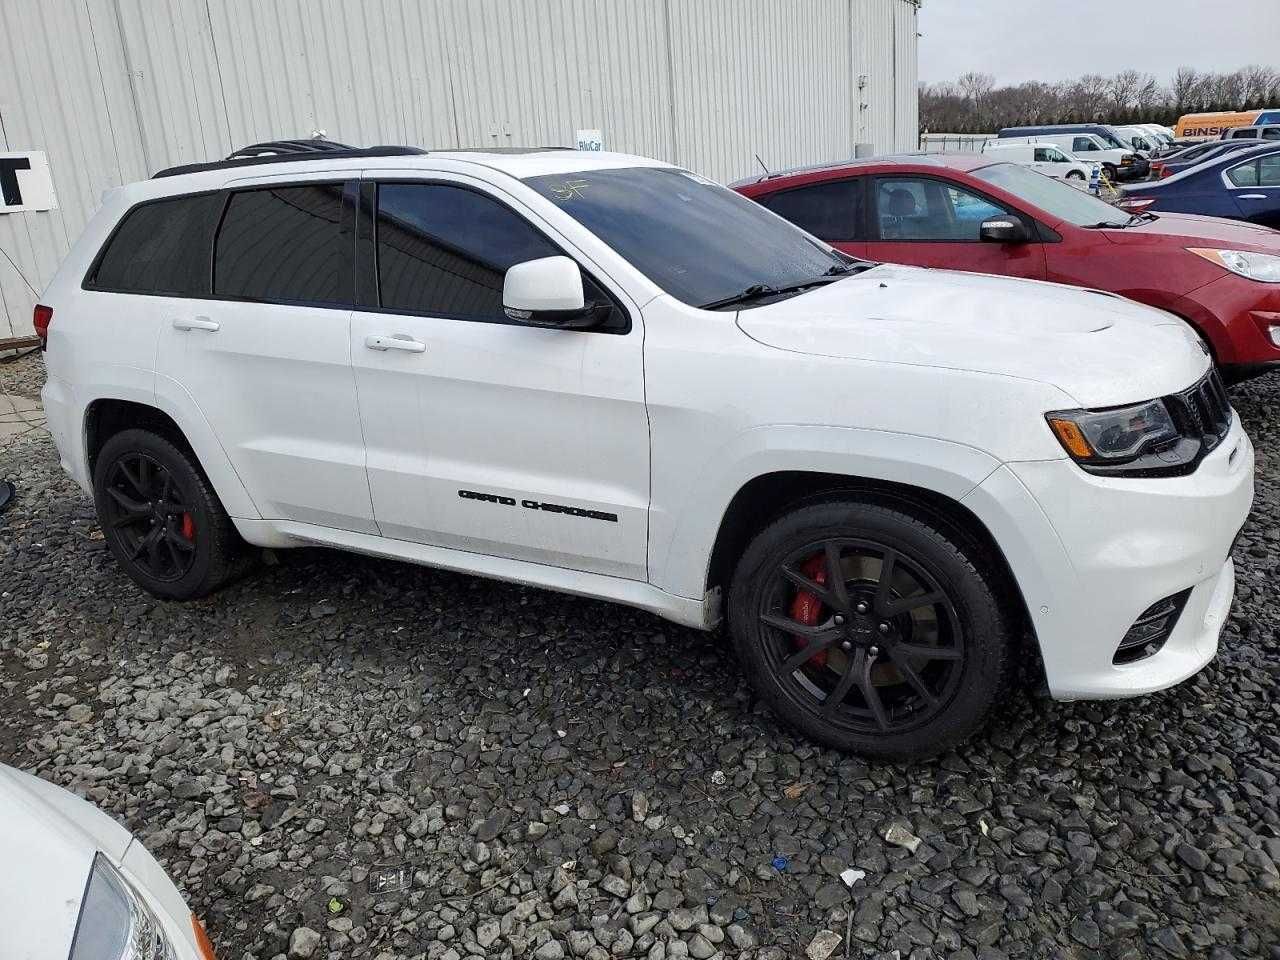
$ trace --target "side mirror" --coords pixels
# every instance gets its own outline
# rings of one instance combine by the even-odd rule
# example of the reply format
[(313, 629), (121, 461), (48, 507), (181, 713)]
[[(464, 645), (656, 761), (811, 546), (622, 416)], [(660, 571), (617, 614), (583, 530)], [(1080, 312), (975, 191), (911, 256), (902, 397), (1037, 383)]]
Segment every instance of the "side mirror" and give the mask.
[(566, 329), (587, 329), (601, 322), (595, 305), (586, 305), (584, 298), (584, 290), (579, 266), (566, 256), (553, 256), (516, 264), (506, 271), (503, 289), (503, 310), (511, 319), (533, 326)]
[(982, 223), (980, 229), (980, 239), (985, 242), (1008, 244), (1025, 243), (1031, 241), (1031, 234), (1025, 223), (1021, 219), (1010, 216), (990, 218)]

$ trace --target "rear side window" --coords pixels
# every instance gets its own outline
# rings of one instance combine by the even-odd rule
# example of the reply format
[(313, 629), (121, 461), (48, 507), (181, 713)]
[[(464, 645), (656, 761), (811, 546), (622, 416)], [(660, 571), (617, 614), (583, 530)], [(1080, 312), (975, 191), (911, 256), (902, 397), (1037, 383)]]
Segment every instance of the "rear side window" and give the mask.
[(822, 240), (830, 243), (853, 241), (861, 238), (860, 225), (862, 221), (861, 198), (863, 192), (859, 180), (841, 180), (819, 183), (782, 191), (758, 198), (762, 205)]
[(136, 207), (127, 214), (111, 237), (99, 258), (86, 286), (92, 289), (128, 293), (195, 297), (208, 296), (210, 288), (210, 264), (213, 233), (223, 199), (219, 194), (211, 193), (149, 202)]
[(342, 184), (305, 185), (240, 191), (232, 194), (217, 238), (214, 265), (214, 293), (219, 296), (260, 301), (349, 305), (352, 301), (352, 235), (342, 227)]
[(1258, 163), (1251, 162), (1233, 168), (1227, 172), (1228, 179), (1237, 187), (1257, 187), (1259, 183)]

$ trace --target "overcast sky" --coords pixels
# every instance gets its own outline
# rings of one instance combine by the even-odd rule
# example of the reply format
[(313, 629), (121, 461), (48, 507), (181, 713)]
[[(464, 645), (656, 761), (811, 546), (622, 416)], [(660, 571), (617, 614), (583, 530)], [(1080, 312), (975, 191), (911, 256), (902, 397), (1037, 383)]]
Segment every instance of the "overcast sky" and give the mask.
[(1001, 85), (1035, 79), (1054, 81), (1091, 73), (1113, 74), (1128, 67), (1153, 74), (1164, 84), (1181, 64), (1204, 70), (1228, 71), (1254, 62), (1280, 67), (1280, 0), (1144, 0), (1138, 3), (1105, 0), (924, 0), (919, 17), (919, 77), (928, 83), (951, 80), (970, 70), (991, 73)]

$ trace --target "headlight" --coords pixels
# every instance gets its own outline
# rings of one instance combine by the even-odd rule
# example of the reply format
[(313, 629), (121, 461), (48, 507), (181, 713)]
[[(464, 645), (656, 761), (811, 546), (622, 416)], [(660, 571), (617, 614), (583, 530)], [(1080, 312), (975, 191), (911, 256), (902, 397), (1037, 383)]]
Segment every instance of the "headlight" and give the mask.
[(125, 879), (101, 853), (95, 858), (81, 908), (69, 960), (175, 960), (176, 955), (168, 938), (153, 912)]
[(1078, 463), (1091, 472), (1116, 475), (1131, 475), (1175, 472), (1193, 462), (1201, 449), (1198, 440), (1183, 437), (1163, 401), (1155, 401), (1114, 409), (1057, 411), (1046, 414), (1046, 420), (1061, 444)]
[(1188, 248), (1189, 252), (1208, 260), (1238, 275), (1263, 283), (1280, 283), (1280, 256), (1246, 251), (1227, 250), (1207, 248)]

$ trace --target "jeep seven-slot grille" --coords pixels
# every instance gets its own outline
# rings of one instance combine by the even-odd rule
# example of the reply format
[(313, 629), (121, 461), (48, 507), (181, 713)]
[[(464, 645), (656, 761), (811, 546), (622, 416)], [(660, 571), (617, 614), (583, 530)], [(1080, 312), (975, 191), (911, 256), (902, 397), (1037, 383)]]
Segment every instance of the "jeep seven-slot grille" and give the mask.
[(1201, 440), (1204, 454), (1213, 449), (1226, 437), (1232, 422), (1232, 412), (1227, 392), (1216, 369), (1212, 369), (1207, 375), (1190, 388), (1166, 398), (1172, 416), (1179, 421), (1184, 435)]

